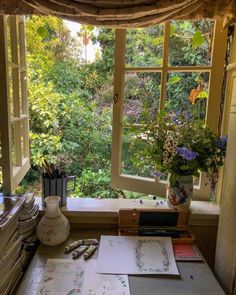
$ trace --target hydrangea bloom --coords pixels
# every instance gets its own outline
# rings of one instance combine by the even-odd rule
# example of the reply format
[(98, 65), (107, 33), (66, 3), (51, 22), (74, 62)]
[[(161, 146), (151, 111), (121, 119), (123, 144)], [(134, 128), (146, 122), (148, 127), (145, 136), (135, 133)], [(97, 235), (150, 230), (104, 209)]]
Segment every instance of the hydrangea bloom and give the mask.
[(219, 148), (220, 147), (222, 149), (226, 148), (227, 142), (227, 136), (224, 136), (220, 138)]
[(192, 160), (196, 159), (196, 158), (199, 154), (196, 152), (194, 152), (185, 147), (177, 147), (177, 153), (183, 158), (189, 161)]

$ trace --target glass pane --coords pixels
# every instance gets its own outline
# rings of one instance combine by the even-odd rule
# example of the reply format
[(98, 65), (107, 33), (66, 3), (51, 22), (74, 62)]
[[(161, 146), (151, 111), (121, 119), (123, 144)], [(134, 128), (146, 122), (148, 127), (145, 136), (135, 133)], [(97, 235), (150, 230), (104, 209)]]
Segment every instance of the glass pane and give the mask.
[[(11, 42), (10, 42), (12, 57), (12, 62), (17, 65), (19, 64), (19, 50), (18, 33), (18, 26), (17, 21), (16, 21), (14, 16), (11, 16), (10, 19), (10, 28)], [(16, 32), (15, 30), (16, 27)]]
[(167, 87), (167, 97), (165, 105), (166, 111), (175, 113), (178, 112), (187, 112), (186, 120), (189, 116), (193, 118), (205, 120), (207, 100), (208, 96), (209, 73), (204, 72), (200, 73), (172, 73), (174, 72), (168, 74)]
[(123, 174), (139, 176), (153, 178), (152, 174), (155, 170), (153, 165), (150, 163), (144, 163), (144, 160), (140, 154), (140, 150), (141, 152), (143, 148), (143, 145), (141, 145), (135, 142), (135, 140), (136, 136), (141, 134), (144, 130), (141, 128), (136, 128), (132, 127), (134, 128), (123, 128), (122, 137), (122, 152), (121, 169), (121, 173)]
[(16, 166), (16, 141), (15, 134), (16, 136), (15, 131), (15, 125), (12, 125), (11, 128), (11, 145), (12, 161), (12, 166)]
[(3, 181), (2, 176), (2, 169), (0, 166), (0, 193), (2, 190)]
[(20, 132), (21, 140), (21, 146), (22, 158), (25, 158), (26, 156), (26, 144), (25, 139), (24, 135), (25, 137), (26, 124), (26, 120), (22, 120), (20, 123), (20, 128), (21, 128)]
[(20, 98), (21, 94), (21, 86), (19, 73), (19, 69), (18, 68), (14, 68), (12, 71), (13, 87), (13, 95), (14, 111), (14, 115), (15, 117), (19, 117), (21, 113), (21, 106), (20, 108), (21, 100)]
[(13, 96), (13, 71), (11, 67), (9, 67), (8, 70), (8, 77), (9, 93), (9, 97), (10, 115), (12, 117), (14, 117), (14, 111)]
[(214, 20), (203, 19), (205, 20), (193, 21), (171, 21), (171, 25), (169, 45), (169, 64), (172, 66), (186, 66), (207, 65), (211, 65), (211, 55), (212, 43), (214, 28)]
[(124, 124), (137, 124), (148, 123), (146, 122), (155, 119), (159, 109), (160, 97), (160, 93), (161, 73), (127, 73), (125, 77), (125, 82), (124, 105), (124, 117), (123, 115)]
[(21, 71), (20, 74), (20, 88), (21, 104), (21, 114), (27, 114), (27, 78), (26, 73), (25, 71)]
[(11, 62), (12, 60), (11, 46), (11, 42), (10, 27), (10, 18), (11, 17), (7, 16), (7, 24), (6, 28), (7, 40), (7, 51), (8, 61)]
[(126, 32), (126, 65), (132, 67), (156, 66), (161, 66), (162, 64), (163, 53), (164, 33), (163, 25), (158, 25), (143, 29), (128, 29)]

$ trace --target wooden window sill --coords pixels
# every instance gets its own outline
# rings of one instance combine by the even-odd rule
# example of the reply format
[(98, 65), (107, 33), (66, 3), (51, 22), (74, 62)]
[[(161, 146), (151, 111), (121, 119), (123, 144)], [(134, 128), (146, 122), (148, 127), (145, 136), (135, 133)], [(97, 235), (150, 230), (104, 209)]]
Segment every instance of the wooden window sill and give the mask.
[[(120, 208), (156, 209), (167, 208), (166, 202), (158, 200), (144, 200), (140, 204), (140, 200), (134, 199), (104, 199), (82, 198), (68, 198), (66, 206), (61, 207), (61, 210), (65, 216), (67, 216), (70, 222), (73, 226), (88, 225), (107, 225), (117, 227), (118, 221), (118, 213)], [(205, 225), (214, 226), (218, 224), (219, 210), (219, 205), (215, 203), (207, 201), (192, 201), (191, 206), (191, 215), (189, 223), (191, 225)], [(42, 201), (40, 197), (36, 197), (36, 203), (39, 205), (41, 214), (43, 213), (44, 209), (42, 206)]]

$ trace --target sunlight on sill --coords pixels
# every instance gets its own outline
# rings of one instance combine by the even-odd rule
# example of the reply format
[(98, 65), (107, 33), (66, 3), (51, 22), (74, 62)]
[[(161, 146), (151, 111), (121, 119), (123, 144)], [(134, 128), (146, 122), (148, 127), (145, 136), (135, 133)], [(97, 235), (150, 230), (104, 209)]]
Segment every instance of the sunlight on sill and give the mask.
[[(72, 217), (81, 216), (85, 217), (114, 218), (118, 218), (118, 213), (121, 208), (125, 208), (150, 209), (167, 209), (166, 202), (163, 200), (143, 200), (140, 203), (140, 199), (104, 199), (82, 198), (67, 198), (67, 205), (60, 208), (65, 216)], [(215, 203), (207, 201), (192, 201), (191, 208), (191, 214), (190, 223), (194, 222), (201, 220), (206, 220), (215, 222), (218, 221), (219, 211), (219, 205)], [(41, 197), (36, 197), (36, 203), (40, 205), (40, 210), (43, 211), (42, 202)]]

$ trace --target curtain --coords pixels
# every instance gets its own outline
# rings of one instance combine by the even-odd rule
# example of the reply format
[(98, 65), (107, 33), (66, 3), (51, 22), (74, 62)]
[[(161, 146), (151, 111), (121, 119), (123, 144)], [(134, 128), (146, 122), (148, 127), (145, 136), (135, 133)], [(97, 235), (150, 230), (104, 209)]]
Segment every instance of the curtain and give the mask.
[(185, 19), (216, 18), (224, 19), (224, 25), (227, 26), (236, 22), (236, 0), (0, 0), (0, 14), (20, 14), (55, 15), (72, 21), (76, 21), (83, 24), (88, 24), (105, 27), (127, 28), (132, 27), (145, 27), (160, 23), (172, 19)]

